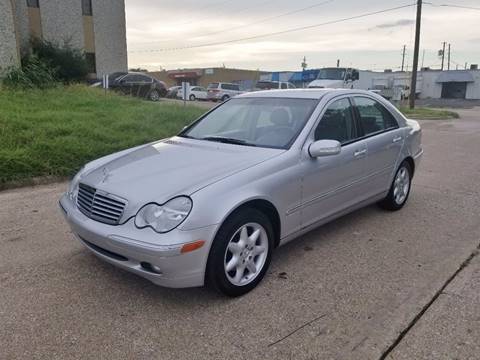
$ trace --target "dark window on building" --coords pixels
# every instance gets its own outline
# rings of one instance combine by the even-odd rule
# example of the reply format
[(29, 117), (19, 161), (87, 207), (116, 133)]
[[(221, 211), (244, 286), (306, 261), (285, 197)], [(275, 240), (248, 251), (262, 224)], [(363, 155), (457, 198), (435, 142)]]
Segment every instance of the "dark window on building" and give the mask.
[(91, 16), (93, 15), (92, 8), (92, 0), (82, 0), (82, 15), (87, 16)]
[(96, 60), (95, 53), (86, 53), (85, 56), (86, 56), (86, 60), (88, 65), (88, 69), (89, 73), (96, 73)]
[(27, 0), (27, 6), (31, 8), (39, 8), (39, 0)]

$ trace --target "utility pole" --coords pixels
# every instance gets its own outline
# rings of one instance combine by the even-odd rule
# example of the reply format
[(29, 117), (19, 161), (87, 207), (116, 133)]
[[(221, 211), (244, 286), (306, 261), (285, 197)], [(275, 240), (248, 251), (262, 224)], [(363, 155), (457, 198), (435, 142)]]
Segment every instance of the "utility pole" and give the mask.
[(401, 72), (405, 71), (404, 70), (405, 61), (406, 49), (406, 45), (404, 45), (403, 48), (402, 57), (402, 61)]
[(422, 63), (421, 68), (425, 67), (424, 66), (425, 54), (425, 49), (423, 50)]
[(301, 64), (302, 70), (305, 71), (308, 65), (307, 64), (306, 57), (305, 55)]
[(417, 7), (416, 26), (415, 41), (413, 61), (412, 74), (411, 85), (410, 89), (409, 103), (410, 109), (415, 109), (416, 88), (417, 82), (417, 77), (419, 57), (420, 40), (421, 28), (422, 1), (423, 0), (417, 0)]
[(446, 43), (447, 42), (443, 42), (442, 58), (441, 69), (442, 72), (444, 69), (445, 52)]
[(337, 68), (341, 67), (340, 66), (340, 59), (338, 59), (337, 62)]
[(451, 45), (449, 42), (448, 47), (448, 62), (447, 69), (450, 70), (451, 53)]

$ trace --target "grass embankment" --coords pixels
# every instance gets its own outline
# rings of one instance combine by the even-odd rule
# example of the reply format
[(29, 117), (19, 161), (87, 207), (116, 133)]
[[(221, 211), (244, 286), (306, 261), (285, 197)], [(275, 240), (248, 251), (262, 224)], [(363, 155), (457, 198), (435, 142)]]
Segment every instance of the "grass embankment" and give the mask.
[(13, 91), (0, 89), (0, 189), (16, 184), (27, 184), (37, 177), (60, 177), (71, 176), (84, 164), (103, 155), (173, 135), (206, 110), (195, 107), (185, 107), (174, 104), (160, 104), (113, 94), (104, 95), (101, 90), (78, 86), (72, 86), (46, 90)]
[(421, 120), (437, 120), (454, 119), (459, 118), (459, 114), (455, 112), (444, 110), (440, 110), (428, 108), (423, 108), (421, 107), (413, 109), (413, 110), (408, 107), (401, 107), (400, 110), (405, 116), (412, 119)]

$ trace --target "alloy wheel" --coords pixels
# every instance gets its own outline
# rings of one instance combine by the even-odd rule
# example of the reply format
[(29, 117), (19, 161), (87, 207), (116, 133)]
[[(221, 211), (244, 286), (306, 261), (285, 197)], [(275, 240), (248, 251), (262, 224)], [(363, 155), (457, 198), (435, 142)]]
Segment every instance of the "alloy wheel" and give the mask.
[(394, 183), (393, 197), (395, 201), (398, 205), (402, 205), (405, 201), (408, 195), (410, 188), (410, 175), (408, 169), (404, 166), (402, 166), (397, 173)]
[(233, 285), (240, 286), (246, 285), (253, 281), (261, 272), (265, 264), (269, 249), (269, 244), (267, 232), (259, 223), (249, 223), (240, 227), (231, 238), (227, 246), (224, 258), (224, 270), (227, 278)]

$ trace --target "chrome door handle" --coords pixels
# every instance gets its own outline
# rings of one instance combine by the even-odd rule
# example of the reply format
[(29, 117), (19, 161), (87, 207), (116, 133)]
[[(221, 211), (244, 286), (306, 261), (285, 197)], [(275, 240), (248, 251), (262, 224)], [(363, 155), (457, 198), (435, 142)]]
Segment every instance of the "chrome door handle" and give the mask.
[(398, 142), (402, 140), (402, 138), (400, 135), (399, 137), (395, 137), (393, 140), (393, 144), (394, 143)]
[(358, 150), (354, 152), (354, 157), (358, 157), (366, 154), (367, 153), (367, 149), (362, 149), (364, 150)]

